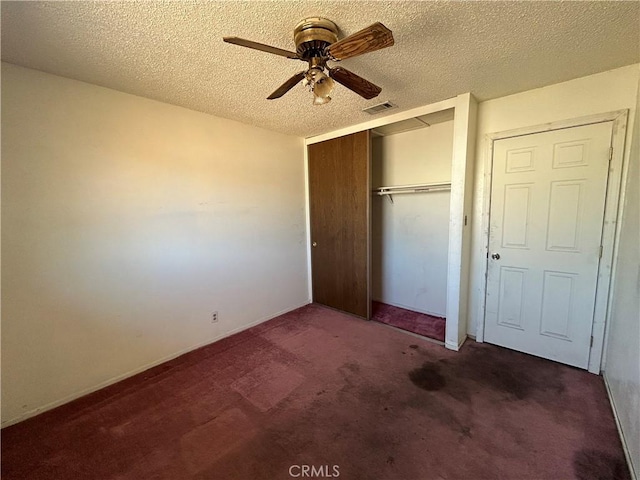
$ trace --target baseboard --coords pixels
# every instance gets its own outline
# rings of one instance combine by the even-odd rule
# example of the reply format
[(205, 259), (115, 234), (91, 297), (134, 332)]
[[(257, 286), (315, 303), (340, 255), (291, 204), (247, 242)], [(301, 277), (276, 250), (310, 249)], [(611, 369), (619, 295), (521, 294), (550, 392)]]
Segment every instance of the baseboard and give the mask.
[(377, 299), (373, 299), (371, 300), (380, 303), (382, 303), (396, 307), (401, 308), (412, 311), (428, 315), (441, 318), (446, 318), (445, 314), (431, 312), (424, 310), (411, 306), (404, 305), (399, 303), (393, 303), (388, 301)]
[(458, 344), (447, 341), (445, 343), (445, 347), (450, 350), (457, 351), (459, 351), (465, 342), (467, 338), (467, 336), (465, 336), (457, 343)]
[(445, 343), (441, 341), (428, 337), (406, 330), (385, 323), (379, 322), (375, 322), (380, 326), (385, 328), (392, 329), (401, 333), (418, 338), (422, 340), (442, 346), (445, 346)]
[(621, 425), (609, 383), (608, 382), (606, 375), (603, 374), (604, 383), (606, 388), (607, 393), (613, 413), (619, 435), (622, 445), (625, 456), (632, 480), (638, 480), (638, 477), (634, 469), (629, 450)]
[(10, 426), (67, 403), (111, 385), (168, 361), (172, 360), (180, 356), (248, 329), (279, 316), (307, 305), (311, 303), (308, 299), (305, 303), (286, 309), (225, 333), (201, 343), (191, 346), (152, 362), (92, 386), (40, 407), (25, 412), (17, 417), (2, 422), (1, 428)]

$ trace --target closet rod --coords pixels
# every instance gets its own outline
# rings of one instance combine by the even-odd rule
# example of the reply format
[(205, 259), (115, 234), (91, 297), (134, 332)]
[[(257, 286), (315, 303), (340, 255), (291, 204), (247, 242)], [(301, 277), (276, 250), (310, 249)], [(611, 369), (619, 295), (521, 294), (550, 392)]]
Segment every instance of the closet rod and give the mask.
[(384, 196), (386, 195), (390, 202), (394, 204), (392, 195), (396, 194), (415, 193), (420, 193), (432, 191), (442, 191), (451, 189), (451, 182), (441, 182), (437, 183), (418, 184), (397, 186), (381, 187), (373, 190), (374, 193), (380, 196)]
[(431, 183), (407, 185), (396, 186), (380, 187), (372, 191), (378, 195), (389, 195), (399, 193), (415, 193), (440, 190), (450, 190), (451, 186), (451, 182), (441, 182), (439, 183)]

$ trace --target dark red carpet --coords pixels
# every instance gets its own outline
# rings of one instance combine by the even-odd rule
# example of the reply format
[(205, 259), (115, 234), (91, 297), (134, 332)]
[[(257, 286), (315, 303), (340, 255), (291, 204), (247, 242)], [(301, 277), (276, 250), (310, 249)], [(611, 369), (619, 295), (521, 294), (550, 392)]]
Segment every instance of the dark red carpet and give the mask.
[(312, 304), (167, 363), (74, 402), (2, 431), (2, 476), (4, 480), (125, 479), (139, 480), (160, 479), (289, 479), (304, 472), (339, 475), (343, 479), (383, 480), (472, 479), (629, 479), (602, 379), (589, 373), (497, 347), (468, 341), (460, 353), (388, 328)]
[(372, 311), (372, 320), (373, 320), (424, 336), (443, 342), (445, 341), (445, 333), (446, 319), (409, 310), (378, 302), (373, 302)]

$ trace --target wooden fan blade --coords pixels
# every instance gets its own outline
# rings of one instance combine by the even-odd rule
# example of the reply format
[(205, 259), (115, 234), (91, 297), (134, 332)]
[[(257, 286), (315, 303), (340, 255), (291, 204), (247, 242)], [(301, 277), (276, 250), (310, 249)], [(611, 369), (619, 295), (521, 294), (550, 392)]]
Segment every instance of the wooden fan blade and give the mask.
[(329, 68), (329, 76), (344, 86), (366, 99), (370, 99), (378, 96), (382, 89), (376, 85), (355, 74), (352, 72), (341, 67)]
[(306, 71), (301, 71), (296, 74), (289, 79), (284, 83), (270, 95), (267, 99), (276, 99), (281, 97), (291, 89), (299, 82), (304, 78)]
[(327, 50), (327, 54), (333, 59), (338, 60), (342, 60), (391, 46), (394, 44), (394, 39), (391, 31), (381, 23), (377, 22), (362, 30), (339, 41), (330, 45)]
[(248, 40), (237, 37), (224, 37), (222, 41), (229, 43), (270, 53), (282, 56), (293, 59), (303, 60), (299, 58), (297, 53), (290, 51), (271, 46)]

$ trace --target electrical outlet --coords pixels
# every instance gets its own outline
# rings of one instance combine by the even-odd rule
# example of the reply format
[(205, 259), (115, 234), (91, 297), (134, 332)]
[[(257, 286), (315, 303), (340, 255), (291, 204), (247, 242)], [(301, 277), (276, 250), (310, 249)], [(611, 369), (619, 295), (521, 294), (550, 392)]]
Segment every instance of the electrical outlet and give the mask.
[(211, 316), (211, 323), (217, 323), (218, 321), (218, 312), (216, 311), (214, 311)]

